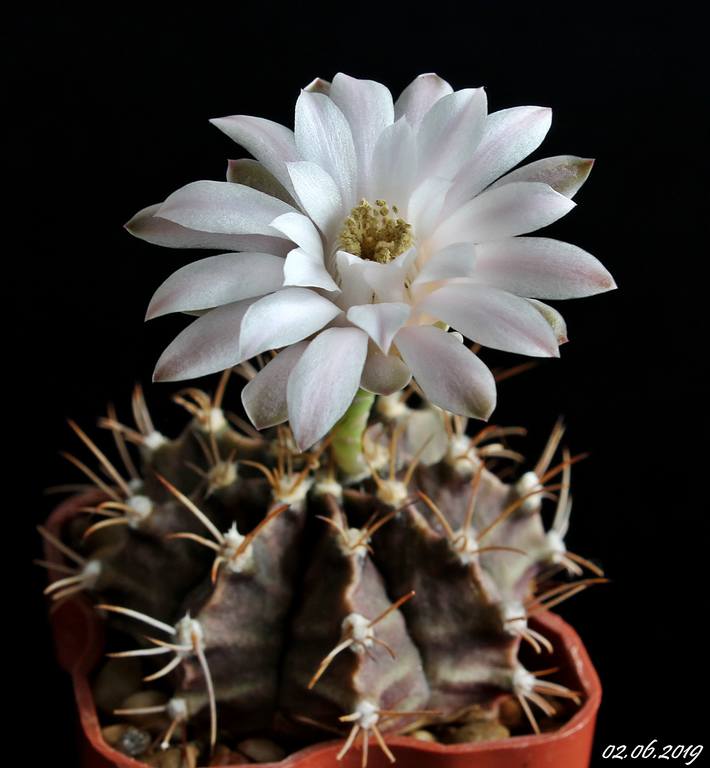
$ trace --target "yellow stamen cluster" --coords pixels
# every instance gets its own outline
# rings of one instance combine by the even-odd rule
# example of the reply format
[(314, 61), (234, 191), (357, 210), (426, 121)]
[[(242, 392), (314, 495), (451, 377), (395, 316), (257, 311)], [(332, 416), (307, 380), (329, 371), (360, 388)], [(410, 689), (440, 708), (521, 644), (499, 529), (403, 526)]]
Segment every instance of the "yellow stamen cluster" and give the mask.
[(374, 207), (363, 198), (346, 219), (339, 237), (339, 248), (362, 258), (384, 264), (388, 263), (407, 250), (414, 244), (411, 225), (399, 216), (397, 207), (393, 206), (391, 210), (384, 200), (376, 200)]

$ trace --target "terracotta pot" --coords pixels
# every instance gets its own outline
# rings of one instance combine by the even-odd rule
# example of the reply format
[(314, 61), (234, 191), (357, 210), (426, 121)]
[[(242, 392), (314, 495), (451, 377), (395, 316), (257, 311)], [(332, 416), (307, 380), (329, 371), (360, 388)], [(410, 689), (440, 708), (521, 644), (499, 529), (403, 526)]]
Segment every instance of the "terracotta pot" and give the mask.
[[(396, 768), (585, 768), (589, 767), (596, 718), (601, 699), (601, 687), (597, 674), (579, 637), (573, 629), (558, 616), (548, 613), (534, 617), (533, 625), (551, 640), (556, 650), (553, 658), (547, 657), (544, 663), (560, 667), (560, 679), (568, 686), (584, 694), (584, 702), (569, 721), (557, 731), (538, 735), (515, 736), (504, 740), (456, 745), (423, 742), (409, 737), (391, 737), (386, 740), (397, 758)], [(103, 625), (87, 599), (79, 598), (64, 603), (51, 617), (59, 663), (72, 677), (83, 735), (83, 768), (146, 768), (146, 764), (126, 756), (110, 747), (103, 739), (88, 676), (103, 654)], [(340, 763), (335, 759), (343, 741), (328, 741), (309, 747), (291, 755), (279, 763), (259, 764), (264, 768), (359, 768), (361, 755), (358, 748), (353, 748)], [(59, 533), (65, 521), (75, 515), (78, 507), (87, 504), (87, 497), (75, 497), (64, 502), (50, 516), (46, 526), (55, 534)], [(373, 742), (369, 751), (369, 768), (386, 768), (391, 764)], [(53, 548), (47, 547), (47, 560), (62, 560)]]

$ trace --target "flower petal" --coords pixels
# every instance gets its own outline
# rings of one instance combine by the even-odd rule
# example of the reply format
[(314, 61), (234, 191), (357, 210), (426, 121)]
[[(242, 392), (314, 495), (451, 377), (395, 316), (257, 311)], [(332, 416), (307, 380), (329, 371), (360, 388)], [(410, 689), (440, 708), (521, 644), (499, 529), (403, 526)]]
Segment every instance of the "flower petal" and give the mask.
[(356, 154), (351, 129), (344, 115), (329, 97), (321, 93), (302, 91), (296, 104), (295, 121), (295, 141), (301, 158), (321, 166), (335, 181), (341, 193), (345, 207), (349, 209), (354, 205), (355, 186), (357, 170)]
[(319, 334), (308, 346), (290, 375), (287, 387), (288, 410), (290, 423), (299, 450), (306, 450), (323, 437), (348, 409), (358, 389), (368, 346), (367, 335), (356, 328), (330, 328)]
[(545, 183), (561, 194), (572, 198), (585, 182), (591, 171), (594, 163), (594, 159), (587, 159), (566, 155), (537, 160), (510, 172), (496, 181), (491, 187), (495, 187), (515, 181), (533, 181)]
[(329, 95), (331, 86), (331, 82), (321, 78), (317, 77), (302, 89), (309, 92), (323, 93), (321, 94)]
[[(361, 273), (367, 283), (372, 288), (380, 302), (399, 302), (405, 300), (405, 281), (413, 265), (416, 255), (416, 248), (412, 247), (398, 256), (391, 262), (384, 264), (367, 260), (359, 260)], [(366, 304), (367, 300), (359, 303)]]
[(226, 177), (229, 182), (242, 184), (279, 199), (292, 206), (296, 205), (292, 196), (280, 182), (258, 161), (248, 158), (228, 160), (227, 173)]
[(448, 324), (472, 340), (491, 348), (532, 356), (559, 356), (557, 341), (547, 321), (527, 300), (501, 290), (473, 283), (447, 284), (428, 295), (417, 307), (418, 311), (427, 312)]
[(405, 88), (395, 103), (395, 120), (404, 116), (413, 128), (418, 128), (423, 118), (436, 102), (446, 95), (453, 93), (452, 87), (444, 80), (434, 73), (426, 73), (418, 76)]
[(284, 286), (299, 286), (320, 288), (329, 291), (340, 291), (339, 287), (327, 270), (323, 262), (323, 257), (306, 251), (300, 247), (291, 251), (286, 258), (283, 270), (284, 276)]
[(298, 158), (294, 133), (287, 127), (266, 119), (244, 115), (236, 115), (226, 117), (211, 119), (211, 123), (254, 156), (290, 193), (292, 190), (285, 164)]
[(584, 297), (614, 289), (616, 285), (611, 275), (597, 259), (577, 246), (553, 239), (540, 237), (517, 237), (481, 244), (476, 247), (477, 258), (475, 276), (478, 281), (524, 297), (551, 299), (564, 299)]
[(395, 335), (407, 321), (411, 313), (411, 306), (405, 303), (393, 302), (387, 303), (368, 304), (350, 307), (347, 313), (348, 320), (366, 332), (383, 352), (387, 354)]
[(174, 312), (185, 312), (206, 309), (269, 293), (281, 287), (284, 279), (284, 259), (273, 255), (262, 253), (229, 253), (212, 256), (190, 263), (179, 269), (167, 278), (153, 295), (146, 314), (146, 320)]
[(473, 277), (477, 274), (476, 261), (477, 246), (471, 243), (454, 243), (434, 253), (424, 265), (415, 278), (413, 285), (418, 285), (428, 282), (457, 278), (468, 278)]
[(367, 391), (382, 395), (390, 395), (406, 387), (411, 379), (411, 373), (403, 361), (395, 355), (385, 355), (375, 345), (370, 345), (365, 365), (363, 369), (360, 386)]
[(287, 402), (287, 385), (288, 377), (310, 342), (304, 341), (285, 348), (280, 352), (250, 381), (242, 389), (241, 397), (243, 405), (248, 417), (257, 429), (262, 429), (282, 423), (288, 419)]
[(391, 206), (395, 205), (404, 212), (416, 179), (417, 167), (417, 155), (415, 133), (405, 117), (395, 123), (386, 127), (381, 133), (374, 149), (369, 184), (364, 194), (368, 199), (384, 199)]
[(287, 213), (275, 219), (270, 225), (276, 229), (305, 251), (317, 256), (323, 257), (323, 243), (321, 237), (313, 223), (308, 217), (298, 213)]
[(481, 360), (455, 337), (434, 326), (407, 326), (398, 333), (395, 341), (401, 355), (430, 402), (453, 413), (486, 420), (495, 408), (496, 392), (494, 377)]
[(473, 156), (460, 171), (448, 196), (447, 209), (452, 210), (473, 197), (499, 177), (515, 166), (540, 145), (548, 131), (551, 123), (551, 110), (547, 108), (527, 106), (501, 110), (490, 114), (487, 118), (482, 139)]
[(359, 257), (344, 251), (336, 251), (336, 262), (341, 290), (341, 294), (338, 298), (338, 303), (345, 308), (354, 305), (371, 303), (375, 293), (365, 278), (364, 271), (365, 262)]
[(342, 199), (340, 191), (335, 181), (322, 167), (312, 162), (300, 161), (288, 164), (288, 171), (297, 197), (303, 209), (319, 228), (326, 237), (330, 237), (344, 216)]
[(391, 93), (383, 84), (369, 80), (359, 80), (339, 72), (333, 79), (329, 95), (345, 117), (350, 125), (357, 161), (359, 188), (357, 195), (367, 195), (368, 191), (365, 187), (365, 182), (369, 176), (373, 151), (379, 137), (385, 127), (393, 123), (394, 117), (394, 109)]
[(440, 223), (447, 192), (452, 184), (450, 180), (437, 177), (427, 177), (419, 184), (411, 196), (407, 210), (407, 219), (413, 226), (418, 239), (423, 240), (429, 237)]
[(556, 192), (546, 184), (534, 182), (513, 182), (502, 186), (485, 191), (464, 205), (440, 225), (433, 237), (436, 247), (441, 248), (454, 242), (472, 241), (478, 243), (510, 237), (534, 231), (552, 223), (568, 213), (576, 205), (570, 199)]
[(418, 133), (419, 171), (420, 177), (435, 175), (452, 180), (469, 159), (478, 145), (483, 134), (487, 111), (487, 99), (483, 88), (459, 90), (438, 100), (423, 118)]
[(320, 329), (340, 313), (339, 309), (327, 299), (308, 289), (297, 287), (288, 287), (265, 297), (252, 304), (243, 319), (239, 338), (240, 356), (243, 361), (270, 349), (277, 349), (299, 341)]
[(533, 299), (528, 299), (529, 303), (533, 305), (543, 316), (547, 321), (552, 329), (559, 345), (561, 345), (568, 342), (567, 329), (566, 323), (560, 312), (554, 308), (540, 301)]
[(176, 381), (198, 377), (225, 370), (241, 362), (238, 342), (240, 326), (245, 314), (254, 303), (254, 299), (247, 299), (213, 309), (195, 320), (182, 331), (165, 350), (159, 359), (153, 375), (153, 381)]
[(154, 244), (175, 248), (201, 248), (218, 250), (267, 252), (284, 257), (292, 246), (288, 241), (280, 237), (260, 235), (243, 235), (212, 233), (187, 228), (168, 220), (155, 215), (163, 204), (156, 204), (144, 208), (125, 224), (127, 231), (134, 236)]
[(185, 227), (213, 233), (232, 234), (257, 234), (275, 236), (279, 234), (269, 225), (275, 218), (285, 213), (294, 212), (294, 208), (279, 200), (249, 187), (239, 184), (203, 180), (190, 183), (170, 195), (155, 214)]

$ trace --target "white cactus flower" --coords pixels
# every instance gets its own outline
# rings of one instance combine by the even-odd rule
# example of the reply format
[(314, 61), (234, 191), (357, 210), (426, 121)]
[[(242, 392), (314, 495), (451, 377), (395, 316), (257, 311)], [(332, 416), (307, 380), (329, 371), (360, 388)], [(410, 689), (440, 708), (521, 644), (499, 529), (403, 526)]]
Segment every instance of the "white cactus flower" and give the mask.
[(541, 144), (550, 124), (550, 109), (525, 106), (488, 113), (484, 88), (455, 90), (435, 74), (419, 75), (395, 101), (384, 85), (337, 74), (331, 84), (317, 79), (302, 91), (295, 106), (295, 131), (262, 118), (238, 115), (211, 121), (257, 159), (229, 161), (227, 181), (195, 181), (136, 215), (126, 226), (135, 235), (161, 245), (229, 251), (189, 264), (170, 276), (151, 299), (147, 319), (178, 311), (200, 315), (167, 348), (156, 365), (155, 380), (181, 380), (220, 371), (270, 350), (281, 350), (243, 390), (243, 404), (256, 427), (263, 428), (289, 420), (299, 447), (305, 449), (323, 437), (348, 408), (358, 388), (387, 395), (406, 387), (412, 376), (432, 403), (456, 414), (487, 419), (496, 404), (495, 382), (489, 370), (448, 327), (484, 346), (529, 356), (558, 356), (558, 345), (566, 340), (560, 313), (538, 300), (576, 298), (615, 288), (613, 278), (595, 258), (578, 247), (549, 238), (521, 236), (551, 224), (575, 207), (571, 199), (588, 175), (593, 161), (570, 156), (551, 157), (511, 170)]

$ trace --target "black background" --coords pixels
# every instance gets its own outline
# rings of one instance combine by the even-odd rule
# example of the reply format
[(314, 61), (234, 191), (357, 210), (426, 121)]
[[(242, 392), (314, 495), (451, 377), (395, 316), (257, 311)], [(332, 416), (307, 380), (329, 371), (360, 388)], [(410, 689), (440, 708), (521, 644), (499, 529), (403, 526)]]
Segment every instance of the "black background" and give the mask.
[[(5, 362), (11, 389), (5, 400), (6, 442), (15, 467), (7, 468), (6, 561), (19, 554), (18, 565), (6, 568), (6, 593), (19, 603), (4, 624), (12, 636), (10, 662), (24, 649), (23, 676), (12, 693), (21, 724), (31, 726), (35, 762), (51, 758), (75, 766), (74, 717), (69, 683), (55, 665), (41, 591), (44, 576), (28, 562), (39, 550), (33, 526), (52, 509), (41, 488), (77, 477), (56, 452), (78, 446), (63, 420), (69, 415), (90, 429), (110, 399), (125, 413), (134, 380), (148, 381), (158, 354), (184, 323), (177, 317), (142, 324), (150, 294), (170, 272), (196, 255), (160, 249), (131, 238), (121, 226), (133, 213), (193, 179), (223, 179), (227, 158), (244, 154), (206, 120), (233, 113), (256, 114), (290, 125), (298, 90), (317, 75), (329, 79), (337, 71), (385, 82), (396, 94), (419, 72), (436, 71), (456, 88), (485, 85), (491, 110), (528, 103), (553, 107), (553, 128), (533, 158), (570, 153), (598, 160), (573, 212), (544, 233), (576, 243), (598, 256), (616, 277), (619, 291), (562, 305), (571, 337), (559, 360), (544, 361), (537, 370), (501, 385), (495, 422), (529, 427), (525, 450), (534, 458), (559, 412), (567, 417), (572, 450), (589, 450), (592, 456), (575, 470), (575, 503), (569, 547), (604, 564), (613, 582), (574, 599), (560, 610), (583, 636), (604, 684), (594, 764), (607, 744), (698, 744), (707, 734), (707, 513), (705, 340), (707, 300), (703, 282), (708, 247), (699, 234), (707, 220), (706, 165), (707, 127), (700, 122), (708, 91), (698, 72), (704, 53), (694, 38), (700, 22), (681, 7), (469, 3), (464, 6), (347, 3), (325, 6), (263, 2), (255, 8), (223, 11), (205, 2), (195, 10), (25, 13), (3, 46), (15, 100), (5, 119), (19, 136), (5, 146), (5, 160), (20, 173), (11, 193), (17, 211), (4, 207), (6, 290), (13, 299), (5, 316)], [(170, 385), (151, 385), (147, 393), (169, 432), (181, 417), (167, 402)]]

